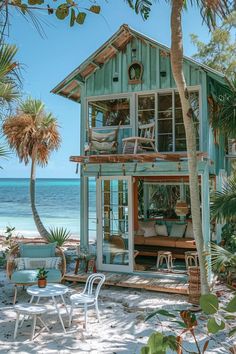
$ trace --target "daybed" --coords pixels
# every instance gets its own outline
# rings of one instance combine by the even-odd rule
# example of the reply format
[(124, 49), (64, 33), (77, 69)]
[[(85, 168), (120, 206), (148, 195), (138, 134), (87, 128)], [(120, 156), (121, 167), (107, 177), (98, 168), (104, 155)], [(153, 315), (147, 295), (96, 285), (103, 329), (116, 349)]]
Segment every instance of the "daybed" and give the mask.
[(139, 255), (146, 256), (157, 256), (157, 252), (161, 250), (166, 250), (171, 251), (174, 258), (179, 258), (184, 259), (184, 252), (192, 250), (196, 250), (196, 246), (195, 241), (193, 237), (192, 224), (191, 222), (187, 223), (174, 221), (170, 222), (162, 221), (161, 226), (154, 221), (148, 221), (146, 222), (139, 222), (139, 229), (134, 237), (134, 245), (135, 249), (139, 251)]

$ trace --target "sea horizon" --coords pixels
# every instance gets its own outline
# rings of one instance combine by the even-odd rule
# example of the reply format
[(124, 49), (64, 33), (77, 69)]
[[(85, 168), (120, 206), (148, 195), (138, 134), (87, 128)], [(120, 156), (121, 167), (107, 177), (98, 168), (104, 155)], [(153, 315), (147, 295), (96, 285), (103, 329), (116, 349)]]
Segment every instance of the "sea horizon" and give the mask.
[[(79, 238), (80, 228), (80, 178), (36, 178), (36, 206), (41, 219), (44, 225), (48, 229), (54, 227), (64, 227), (69, 230), (73, 238)], [(16, 228), (15, 234), (20, 236), (29, 237), (40, 237), (34, 222), (30, 203), (29, 186), (30, 178), (0, 178), (0, 234), (4, 235), (7, 226)], [(91, 194), (91, 198), (94, 198), (94, 209), (90, 212), (96, 214), (95, 205), (95, 195)], [(91, 222), (90, 229), (94, 229), (94, 224), (95, 217)]]

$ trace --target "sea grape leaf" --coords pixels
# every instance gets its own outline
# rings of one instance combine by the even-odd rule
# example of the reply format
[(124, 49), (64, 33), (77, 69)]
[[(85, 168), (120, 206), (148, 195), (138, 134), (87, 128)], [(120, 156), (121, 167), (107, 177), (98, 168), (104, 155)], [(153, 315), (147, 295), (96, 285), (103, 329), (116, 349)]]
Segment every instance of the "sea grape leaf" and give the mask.
[(213, 334), (218, 333), (219, 331), (224, 329), (225, 327), (225, 323), (222, 321), (220, 325), (217, 324), (215, 320), (215, 318), (211, 318), (208, 320), (207, 327), (209, 332)]
[(70, 24), (71, 27), (73, 27), (76, 19), (75, 11), (72, 7), (71, 9)]
[(207, 295), (202, 295), (200, 298), (200, 304), (201, 308), (205, 314), (211, 315), (209, 314), (214, 314), (218, 311), (219, 307), (219, 302), (217, 296), (212, 294), (205, 294)]
[(236, 312), (236, 296), (234, 296), (230, 302), (228, 304), (225, 309), (225, 311), (229, 312), (231, 313)]
[(89, 10), (90, 11), (96, 14), (99, 14), (101, 10), (101, 7), (98, 5), (92, 5)]
[(76, 22), (81, 25), (84, 23), (86, 17), (86, 13), (82, 12), (79, 12), (79, 13), (76, 18)]
[(233, 327), (229, 332), (229, 337), (231, 337), (235, 335), (236, 331), (236, 327)]
[(67, 4), (65, 3), (64, 3), (59, 6), (58, 7), (56, 10), (56, 17), (61, 20), (63, 20), (67, 17), (69, 13), (69, 9)]
[(148, 340), (148, 343), (147, 343), (150, 349), (150, 352), (153, 353), (157, 352), (158, 353), (162, 353), (163, 349), (163, 338), (164, 338), (162, 334), (158, 332), (153, 332), (155, 333), (152, 333)]

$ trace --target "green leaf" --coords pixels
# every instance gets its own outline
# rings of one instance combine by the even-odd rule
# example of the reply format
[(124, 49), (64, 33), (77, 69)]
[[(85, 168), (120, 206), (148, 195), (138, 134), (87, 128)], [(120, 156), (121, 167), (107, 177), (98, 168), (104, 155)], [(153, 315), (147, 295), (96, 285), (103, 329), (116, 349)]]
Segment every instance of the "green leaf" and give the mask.
[(67, 17), (69, 13), (69, 9), (67, 4), (65, 3), (63, 4), (62, 4), (59, 6), (58, 7), (56, 10), (56, 16), (58, 19), (63, 20)]
[(208, 294), (206, 295), (202, 295), (200, 298), (200, 304), (201, 308), (205, 314), (214, 314), (218, 311), (219, 307), (219, 302), (217, 296), (212, 294)]
[(145, 346), (141, 348), (141, 350), (140, 354), (151, 354), (149, 346)]
[(234, 327), (230, 330), (229, 335), (229, 337), (235, 336), (234, 335), (236, 332), (236, 327)]
[(81, 12), (77, 15), (76, 20), (76, 22), (81, 25), (84, 23), (86, 17), (86, 13), (82, 12)]
[(217, 324), (215, 320), (215, 318), (211, 318), (208, 320), (207, 327), (209, 332), (214, 334), (225, 328), (225, 323), (222, 321), (220, 325)]
[(71, 13), (70, 22), (70, 26), (73, 27), (76, 19), (75, 11), (72, 7), (71, 9)]
[(235, 320), (236, 318), (236, 316), (232, 315), (223, 315), (224, 319), (229, 320)]
[(176, 316), (172, 314), (165, 310), (161, 309), (159, 310), (157, 310), (151, 313), (146, 317), (145, 321), (146, 321), (151, 318), (157, 315), (158, 314), (164, 316), (170, 317), (171, 318), (175, 318)]
[(174, 351), (178, 351), (177, 350), (178, 345), (176, 337), (173, 335), (169, 335), (164, 337), (163, 342), (165, 349), (170, 349)]
[(186, 324), (184, 322), (176, 320), (177, 321), (173, 321), (173, 322), (178, 324), (182, 327), (185, 328), (187, 328)]
[(101, 7), (98, 5), (92, 5), (89, 10), (90, 11), (96, 14), (99, 14), (101, 10)]
[(163, 351), (163, 338), (164, 338), (162, 334), (157, 332), (153, 332), (155, 333), (152, 333), (148, 340), (148, 345), (150, 349), (150, 352), (153, 353), (157, 352), (158, 353)]
[(229, 312), (231, 313), (236, 312), (236, 297), (235, 295), (233, 299), (232, 297), (232, 299), (228, 304), (225, 309), (225, 311)]

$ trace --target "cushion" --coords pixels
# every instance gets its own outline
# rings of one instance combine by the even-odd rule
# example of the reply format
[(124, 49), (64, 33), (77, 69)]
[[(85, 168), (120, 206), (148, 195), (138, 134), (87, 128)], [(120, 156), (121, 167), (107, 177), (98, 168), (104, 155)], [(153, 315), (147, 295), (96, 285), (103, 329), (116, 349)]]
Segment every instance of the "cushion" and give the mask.
[(18, 270), (34, 269), (43, 268), (55, 269), (59, 269), (60, 264), (61, 262), (61, 258), (59, 257), (39, 258), (26, 258), (22, 257), (20, 258), (16, 258), (15, 261), (17, 269)]
[(155, 227), (156, 234), (160, 236), (168, 236), (167, 227), (167, 226), (163, 224), (163, 225), (156, 224)]
[(55, 255), (55, 251), (57, 243), (39, 244), (27, 244), (21, 243), (20, 246), (20, 257), (37, 258), (54, 257)]
[(185, 233), (186, 225), (187, 224), (182, 224), (174, 223), (172, 226), (171, 231), (169, 236), (172, 237), (183, 237), (184, 233)]
[(185, 238), (189, 238), (194, 239), (193, 227), (192, 222), (188, 222), (187, 225), (186, 231), (185, 234)]
[(139, 229), (142, 229), (143, 231), (144, 237), (152, 237), (158, 235), (156, 234), (155, 225), (155, 221), (145, 221), (143, 222), (139, 222)]
[[(22, 284), (35, 283), (37, 282), (37, 278), (38, 270), (19, 270), (21, 271), (17, 271), (13, 272), (11, 279), (11, 281), (17, 284)], [(50, 282), (56, 282), (56, 283), (61, 281), (61, 277), (62, 277), (60, 270), (56, 269), (47, 269), (48, 272), (47, 277), (47, 281)]]

